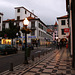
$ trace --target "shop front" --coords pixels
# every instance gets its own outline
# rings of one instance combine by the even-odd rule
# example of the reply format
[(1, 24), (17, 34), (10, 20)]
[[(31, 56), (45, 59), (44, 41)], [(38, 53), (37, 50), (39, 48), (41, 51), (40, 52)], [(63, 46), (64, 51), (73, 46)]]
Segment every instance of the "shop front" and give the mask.
[(7, 44), (11, 45), (11, 39), (2, 39), (1, 42), (1, 44)]
[(66, 46), (67, 39), (66, 38), (62, 38), (60, 41), (62, 45), (62, 46)]

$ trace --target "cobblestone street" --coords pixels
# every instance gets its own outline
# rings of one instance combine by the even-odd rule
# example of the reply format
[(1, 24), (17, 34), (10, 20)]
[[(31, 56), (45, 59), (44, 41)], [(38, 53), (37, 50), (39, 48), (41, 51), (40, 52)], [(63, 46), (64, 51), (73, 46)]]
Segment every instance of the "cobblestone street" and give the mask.
[(14, 67), (14, 71), (6, 71), (0, 74), (1, 75), (75, 75), (75, 71), (72, 67), (72, 58), (71, 58), (69, 53), (66, 52), (68, 51), (64, 48), (61, 50), (54, 50), (50, 52), (46, 53), (48, 54), (44, 53), (46, 54), (39, 56), (41, 57), (37, 57), (33, 60), (35, 61), (32, 61), (30, 60), (28, 65), (24, 65), (22, 64), (16, 67)]

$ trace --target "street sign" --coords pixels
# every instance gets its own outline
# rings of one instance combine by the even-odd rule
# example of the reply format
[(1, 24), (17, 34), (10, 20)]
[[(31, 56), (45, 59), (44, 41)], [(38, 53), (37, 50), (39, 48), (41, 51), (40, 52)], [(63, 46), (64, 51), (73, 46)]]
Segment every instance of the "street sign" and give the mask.
[(36, 36), (28, 36), (28, 38), (36, 38)]
[(65, 32), (69, 32), (69, 28), (65, 28), (64, 31)]

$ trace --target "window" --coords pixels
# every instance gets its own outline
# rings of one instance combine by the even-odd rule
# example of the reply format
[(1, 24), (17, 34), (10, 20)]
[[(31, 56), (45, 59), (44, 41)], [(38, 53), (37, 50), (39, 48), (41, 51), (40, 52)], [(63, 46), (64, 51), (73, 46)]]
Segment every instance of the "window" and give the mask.
[(31, 18), (31, 13), (30, 16)]
[(5, 24), (3, 24), (3, 28), (5, 29)]
[(17, 20), (20, 20), (20, 16), (17, 16)]
[(25, 36), (25, 33), (23, 33), (23, 36)]
[(66, 25), (65, 20), (61, 20), (61, 25), (65, 25), (65, 23)]
[(1, 22), (1, 16), (0, 18), (0, 24)]
[(39, 22), (39, 29), (40, 27), (43, 31), (43, 27)]
[(56, 38), (56, 35), (55, 36)]
[(65, 35), (64, 30), (65, 29), (61, 29), (62, 36), (63, 35)]
[(27, 14), (27, 11), (25, 9), (25, 14)]
[(35, 28), (35, 21), (32, 21), (31, 24), (31, 28)]
[(35, 35), (35, 31), (34, 29), (31, 33), (31, 35)]
[(39, 35), (40, 37), (40, 33), (41, 33), (39, 30)]
[(18, 14), (20, 11), (20, 9), (17, 9)]

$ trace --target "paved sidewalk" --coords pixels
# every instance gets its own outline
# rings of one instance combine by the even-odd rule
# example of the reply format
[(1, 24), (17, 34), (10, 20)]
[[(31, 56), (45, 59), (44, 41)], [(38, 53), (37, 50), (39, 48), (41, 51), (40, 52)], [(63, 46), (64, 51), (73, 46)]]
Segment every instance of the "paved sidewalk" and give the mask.
[(42, 56), (38, 58), (39, 57), (35, 58), (35, 61), (33, 62), (30, 60), (29, 62), (33, 64), (23, 65), (23, 64), (18, 66), (14, 68), (14, 71), (7, 71), (0, 74), (1, 75), (75, 75), (75, 70), (73, 69), (72, 68), (72, 60), (69, 55), (68, 53), (67, 55), (67, 51), (64, 47), (62, 50), (55, 50), (49, 53), (49, 51), (47, 55), (46, 53), (43, 57), (43, 54)]

